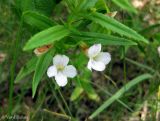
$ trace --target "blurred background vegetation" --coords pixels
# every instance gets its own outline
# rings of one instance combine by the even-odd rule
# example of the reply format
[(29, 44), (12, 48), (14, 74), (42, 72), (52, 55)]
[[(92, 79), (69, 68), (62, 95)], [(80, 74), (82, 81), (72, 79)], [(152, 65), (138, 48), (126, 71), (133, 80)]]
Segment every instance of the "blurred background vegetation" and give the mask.
[[(105, 46), (103, 50), (109, 51), (112, 55), (112, 61), (104, 73), (94, 72), (91, 77), (91, 73), (85, 75), (85, 79), (92, 78), (88, 81), (92, 84), (93, 88), (85, 93), (81, 89), (77, 89), (80, 94), (73, 98), (72, 92), (75, 92), (75, 85), (71, 84), (65, 88), (61, 89), (61, 91), (66, 101), (73, 116), (76, 120), (83, 121), (87, 121), (90, 114), (96, 110), (104, 101), (110, 97), (128, 82), (139, 75), (146, 73), (152, 74), (152, 78), (140, 84), (128, 91), (118, 100), (117, 100), (93, 120), (96, 121), (142, 121), (140, 120), (149, 121), (160, 121), (160, 87), (159, 89), (160, 81), (160, 55), (157, 50), (158, 46), (160, 46), (160, 0), (134, 0), (130, 1), (132, 5), (136, 9), (127, 9), (124, 7), (115, 3), (114, 0), (104, 0), (108, 8), (112, 16), (116, 11), (115, 19), (135, 30), (142, 35), (149, 41), (148, 45), (139, 44), (138, 46), (131, 46), (127, 47), (119, 46)], [(25, 43), (31, 36), (40, 31), (40, 30), (26, 23), (25, 22), (20, 34), (19, 30), (20, 26), (20, 19), (23, 11), (31, 10), (36, 11), (54, 20), (55, 23), (63, 23), (67, 18), (69, 8), (64, 1), (58, 0), (0, 0), (0, 116), (8, 114), (9, 106), (9, 97), (10, 83), (12, 72), (14, 56), (15, 51), (17, 52), (14, 79), (19, 71), (29, 59), (31, 57), (36, 55), (32, 52), (23, 52), (22, 49)], [(65, 121), (69, 120), (68, 117), (64, 117), (56, 113), (64, 113), (67, 109), (64, 108), (65, 106), (60, 98), (60, 95), (54, 89), (51, 82), (46, 78), (44, 78), (38, 88), (36, 96), (32, 99), (32, 80), (33, 74), (31, 74), (21, 80), (19, 84), (14, 84), (13, 96), (12, 101), (13, 105), (12, 110), (12, 114), (27, 116), (29, 120), (34, 121)], [(76, 59), (77, 63), (85, 60), (81, 63), (83, 66), (86, 61), (83, 54), (78, 54), (71, 57)], [(69, 49), (68, 51), (62, 50), (71, 56), (72, 51), (77, 50), (75, 49)], [(16, 47), (16, 40), (19, 36), (21, 33), (21, 40)], [(84, 70), (78, 70), (84, 72)]]

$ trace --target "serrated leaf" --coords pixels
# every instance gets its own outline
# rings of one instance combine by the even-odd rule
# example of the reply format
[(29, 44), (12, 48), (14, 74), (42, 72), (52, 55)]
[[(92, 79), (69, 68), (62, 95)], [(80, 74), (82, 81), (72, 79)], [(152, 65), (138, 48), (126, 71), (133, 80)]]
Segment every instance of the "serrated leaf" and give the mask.
[(33, 57), (32, 59), (28, 61), (24, 67), (22, 67), (17, 76), (14, 82), (16, 83), (20, 83), (18, 82), (20, 81), (25, 77), (35, 70), (35, 66), (33, 65), (36, 65), (37, 59), (37, 57)]
[(30, 25), (39, 29), (39, 30), (43, 30), (53, 26), (55, 25), (55, 23), (47, 17), (37, 12), (29, 11), (23, 13), (23, 18), (24, 22), (25, 22)]
[(129, 11), (130, 12), (137, 13), (137, 11), (132, 5), (129, 0), (112, 0), (112, 2), (113, 2), (118, 6), (125, 10)]
[(98, 109), (95, 110), (97, 111), (95, 111), (91, 114), (89, 118), (92, 119), (95, 117), (105, 109), (109, 106), (115, 101), (118, 99), (126, 92), (131, 88), (136, 85), (143, 81), (144, 81), (152, 77), (152, 75), (148, 74), (144, 74), (142, 75), (141, 75), (130, 81), (119, 90), (111, 97), (105, 101), (104, 102)]
[(40, 82), (48, 67), (52, 60), (53, 56), (53, 50), (50, 50), (50, 51), (43, 55), (39, 57), (35, 68), (35, 72), (33, 77), (32, 88), (32, 97), (34, 97), (37, 89), (38, 85)]
[(76, 87), (73, 92), (70, 99), (72, 100), (70, 101), (73, 101), (77, 99), (78, 97), (79, 99), (79, 97), (82, 93), (83, 92), (83, 88), (81, 87)]
[(114, 32), (116, 32), (121, 35), (124, 35), (128, 37), (136, 40), (140, 42), (140, 41), (146, 43), (148, 43), (148, 41), (142, 36), (132, 29), (123, 24), (119, 22), (113, 18), (106, 15), (104, 15), (100, 13), (95, 12), (89, 15), (85, 14), (81, 14), (87, 19), (89, 19), (96, 23), (100, 24), (101, 26), (107, 28), (105, 29), (112, 30)]
[(38, 47), (45, 45), (50, 44), (54, 42), (63, 38), (69, 34), (69, 30), (64, 27), (65, 26), (59, 25), (55, 25), (57, 26), (52, 27), (38, 33), (32, 37), (31, 37), (30, 41), (29, 39), (28, 41), (23, 49), (24, 50), (28, 50)]
[(73, 36), (82, 38), (82, 39), (86, 41), (84, 42), (91, 44), (100, 43), (104, 45), (137, 45), (137, 43), (133, 41), (126, 39), (110, 35), (98, 33), (92, 32), (79, 32), (81, 33), (77, 33), (73, 34)]

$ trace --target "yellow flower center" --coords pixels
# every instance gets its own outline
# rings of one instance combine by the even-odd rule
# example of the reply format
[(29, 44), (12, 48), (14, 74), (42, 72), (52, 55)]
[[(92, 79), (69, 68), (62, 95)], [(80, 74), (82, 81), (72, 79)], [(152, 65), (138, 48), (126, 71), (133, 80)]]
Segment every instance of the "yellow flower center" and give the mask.
[(64, 70), (64, 66), (62, 65), (58, 65), (56, 66), (58, 71), (60, 71)]

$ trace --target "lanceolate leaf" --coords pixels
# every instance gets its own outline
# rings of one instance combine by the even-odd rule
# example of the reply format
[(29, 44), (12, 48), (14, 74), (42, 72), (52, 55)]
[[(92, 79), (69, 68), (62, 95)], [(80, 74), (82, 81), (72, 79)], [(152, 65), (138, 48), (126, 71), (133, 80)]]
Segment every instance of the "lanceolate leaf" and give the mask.
[(33, 57), (32, 59), (28, 61), (24, 67), (22, 67), (17, 76), (15, 80), (15, 83), (17, 83), (23, 79), (25, 77), (35, 70), (35, 66), (33, 65), (36, 65), (37, 59), (37, 57)]
[(50, 44), (57, 40), (59, 40), (63, 38), (69, 34), (69, 32), (64, 26), (60, 25), (57, 25), (55, 26), (45, 30), (38, 33), (32, 37), (31, 38), (26, 44), (24, 48), (24, 50), (28, 50), (38, 47), (45, 45)]
[(123, 9), (124, 9), (130, 12), (137, 13), (137, 11), (132, 5), (130, 2), (130, 0), (112, 0), (114, 3)]
[[(37, 62), (34, 75), (32, 85), (32, 97), (34, 97), (39, 83), (46, 71), (48, 67), (52, 60), (53, 56), (53, 50), (50, 50), (49, 52), (39, 57)], [(34, 64), (33, 66), (35, 66)]]
[(25, 22), (30, 25), (39, 29), (40, 30), (46, 29), (55, 25), (55, 23), (47, 17), (37, 12), (29, 11), (25, 12), (23, 14), (24, 23)]
[(143, 81), (148, 79), (152, 77), (150, 74), (144, 74), (142, 75), (141, 75), (132, 80), (125, 85), (117, 92), (111, 97), (104, 102), (98, 109), (91, 114), (89, 118), (92, 119), (95, 117), (105, 109), (109, 106), (115, 101), (118, 99), (126, 92), (131, 88), (136, 85)]
[(100, 13), (95, 12), (89, 15), (83, 14), (86, 19), (89, 19), (96, 23), (100, 24), (101, 26), (107, 28), (105, 29), (112, 30), (114, 32), (116, 32), (120, 34), (120, 35), (124, 35), (130, 38), (132, 38), (139, 41), (139, 42), (141, 41), (147, 43), (149, 42), (142, 36), (135, 31), (130, 28), (119, 22), (113, 18), (110, 17), (106, 15), (104, 15)]
[(77, 33), (73, 34), (73, 36), (83, 38), (81, 39), (85, 40), (86, 43), (94, 44), (96, 43), (100, 43), (104, 45), (137, 45), (137, 43), (133, 42), (133, 41), (122, 38), (109, 35), (105, 34), (98, 33), (92, 32), (79, 32), (81, 33)]

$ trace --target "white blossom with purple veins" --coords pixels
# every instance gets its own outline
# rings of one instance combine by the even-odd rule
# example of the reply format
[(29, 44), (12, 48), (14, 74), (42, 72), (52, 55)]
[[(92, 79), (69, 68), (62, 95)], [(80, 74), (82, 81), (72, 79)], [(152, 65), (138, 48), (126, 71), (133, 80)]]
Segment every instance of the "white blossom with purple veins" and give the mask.
[(71, 65), (67, 65), (69, 61), (69, 58), (67, 56), (63, 55), (56, 55), (53, 59), (53, 65), (48, 68), (47, 73), (47, 74), (49, 78), (54, 77), (55, 77), (55, 79), (58, 85), (62, 87), (63, 87), (67, 84), (68, 80), (67, 82), (67, 77), (74, 78), (77, 74), (76, 68), (75, 67)]
[(107, 64), (111, 61), (111, 57), (110, 53), (106, 52), (101, 52), (101, 44), (95, 44), (88, 49), (88, 54), (87, 52), (89, 59), (88, 66), (87, 64), (88, 69), (92, 70), (93, 69), (97, 71), (104, 71)]

